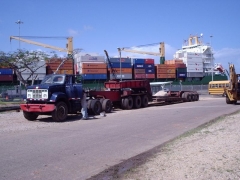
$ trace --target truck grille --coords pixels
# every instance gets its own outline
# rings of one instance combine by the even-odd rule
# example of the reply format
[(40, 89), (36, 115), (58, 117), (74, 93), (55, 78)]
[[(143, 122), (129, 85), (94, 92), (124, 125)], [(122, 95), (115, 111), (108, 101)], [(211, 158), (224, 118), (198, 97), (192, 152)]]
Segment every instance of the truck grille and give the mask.
[(42, 97), (42, 92), (45, 91), (40, 89), (37, 89), (33, 90), (33, 99), (41, 99)]
[(48, 99), (48, 90), (46, 89), (30, 89), (28, 90), (27, 91), (27, 98), (30, 99)]

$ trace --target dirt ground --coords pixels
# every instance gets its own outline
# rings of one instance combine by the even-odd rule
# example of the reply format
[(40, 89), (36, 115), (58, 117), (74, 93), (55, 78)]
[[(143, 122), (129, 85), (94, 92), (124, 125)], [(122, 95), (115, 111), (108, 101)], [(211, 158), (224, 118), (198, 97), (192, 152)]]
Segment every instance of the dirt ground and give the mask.
[(240, 112), (238, 113), (223, 117), (216, 120), (207, 127), (196, 129), (169, 143), (160, 149), (160, 151), (147, 160), (144, 164), (128, 170), (124, 174), (120, 174), (116, 179), (125, 180), (183, 180), (187, 179), (194, 180), (216, 180), (236, 180), (240, 179)]

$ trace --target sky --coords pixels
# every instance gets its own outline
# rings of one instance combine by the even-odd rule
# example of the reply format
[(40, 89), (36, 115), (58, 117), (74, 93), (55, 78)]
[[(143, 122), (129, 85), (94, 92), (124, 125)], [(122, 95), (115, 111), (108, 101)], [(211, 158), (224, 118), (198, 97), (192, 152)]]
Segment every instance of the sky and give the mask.
[[(65, 48), (67, 42), (66, 37), (73, 37), (73, 45), (74, 49), (80, 49), (84, 53), (96, 53), (105, 56), (104, 50), (107, 50), (110, 57), (119, 56), (117, 48), (137, 46), (165, 42), (165, 54), (166, 60), (172, 60), (175, 52), (182, 47), (184, 40), (187, 40), (190, 35), (198, 35), (203, 34), (203, 42), (211, 45), (214, 51), (215, 63), (222, 63), (223, 67), (228, 69), (228, 62), (233, 63), (238, 74), (240, 72), (240, 1), (238, 0), (203, 0), (199, 1), (195, 0), (104, 0), (11, 0), (1, 0), (0, 23), (0, 51), (9, 52), (13, 52), (20, 48), (30, 50), (41, 50), (49, 52), (53, 50), (13, 40), (10, 41), (10, 36), (24, 36), (53, 37), (51, 38), (33, 38), (32, 41), (43, 43), (58, 47)], [(143, 51), (158, 52), (159, 44), (152, 46), (144, 46)], [(147, 55), (132, 54), (132, 56), (139, 57), (154, 58), (157, 65), (159, 57)], [(122, 52), (122, 57), (130, 55)], [(23, 23), (17, 24), (18, 19)], [(66, 56), (62, 52), (61, 56)]]

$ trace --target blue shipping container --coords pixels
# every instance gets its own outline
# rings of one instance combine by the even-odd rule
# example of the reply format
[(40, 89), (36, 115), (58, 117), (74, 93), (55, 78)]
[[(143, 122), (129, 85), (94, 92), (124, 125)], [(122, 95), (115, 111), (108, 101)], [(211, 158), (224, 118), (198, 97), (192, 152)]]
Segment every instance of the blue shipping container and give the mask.
[(145, 68), (155, 68), (154, 64), (145, 64)]
[(12, 75), (13, 73), (13, 69), (5, 68), (1, 68), (0, 71), (0, 75)]
[(145, 68), (145, 64), (143, 63), (136, 63), (133, 65), (135, 69), (144, 69)]
[(145, 71), (146, 74), (154, 74), (155, 72), (155, 68), (146, 68)]
[(84, 80), (106, 80), (107, 78), (107, 74), (83, 74), (81, 75)]
[[(132, 68), (132, 67), (131, 63), (121, 63), (121, 68)], [(111, 64), (112, 68), (120, 68), (120, 63), (118, 62), (112, 62)], [(109, 64), (108, 63), (108, 68), (110, 68)]]
[[(120, 63), (120, 58), (110, 58), (110, 60), (109, 58), (110, 62), (115, 63)], [(129, 58), (121, 58), (121, 62), (124, 63), (131, 63), (131, 59)]]
[(187, 72), (177, 72), (177, 78), (183, 78), (187, 77)]
[(133, 59), (133, 64), (144, 64), (145, 63), (145, 59)]

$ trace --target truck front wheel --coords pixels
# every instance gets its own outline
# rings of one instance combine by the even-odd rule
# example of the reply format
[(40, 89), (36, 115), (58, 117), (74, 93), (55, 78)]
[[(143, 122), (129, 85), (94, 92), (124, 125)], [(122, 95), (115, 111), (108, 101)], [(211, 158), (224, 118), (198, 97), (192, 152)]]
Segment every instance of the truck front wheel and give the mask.
[(35, 113), (34, 113), (23, 111), (23, 114), (26, 119), (30, 121), (33, 121), (37, 119), (38, 115)]
[(67, 117), (68, 113), (68, 108), (65, 102), (58, 102), (55, 107), (56, 107), (54, 111), (52, 113), (52, 117), (54, 121), (60, 122), (64, 121)]

